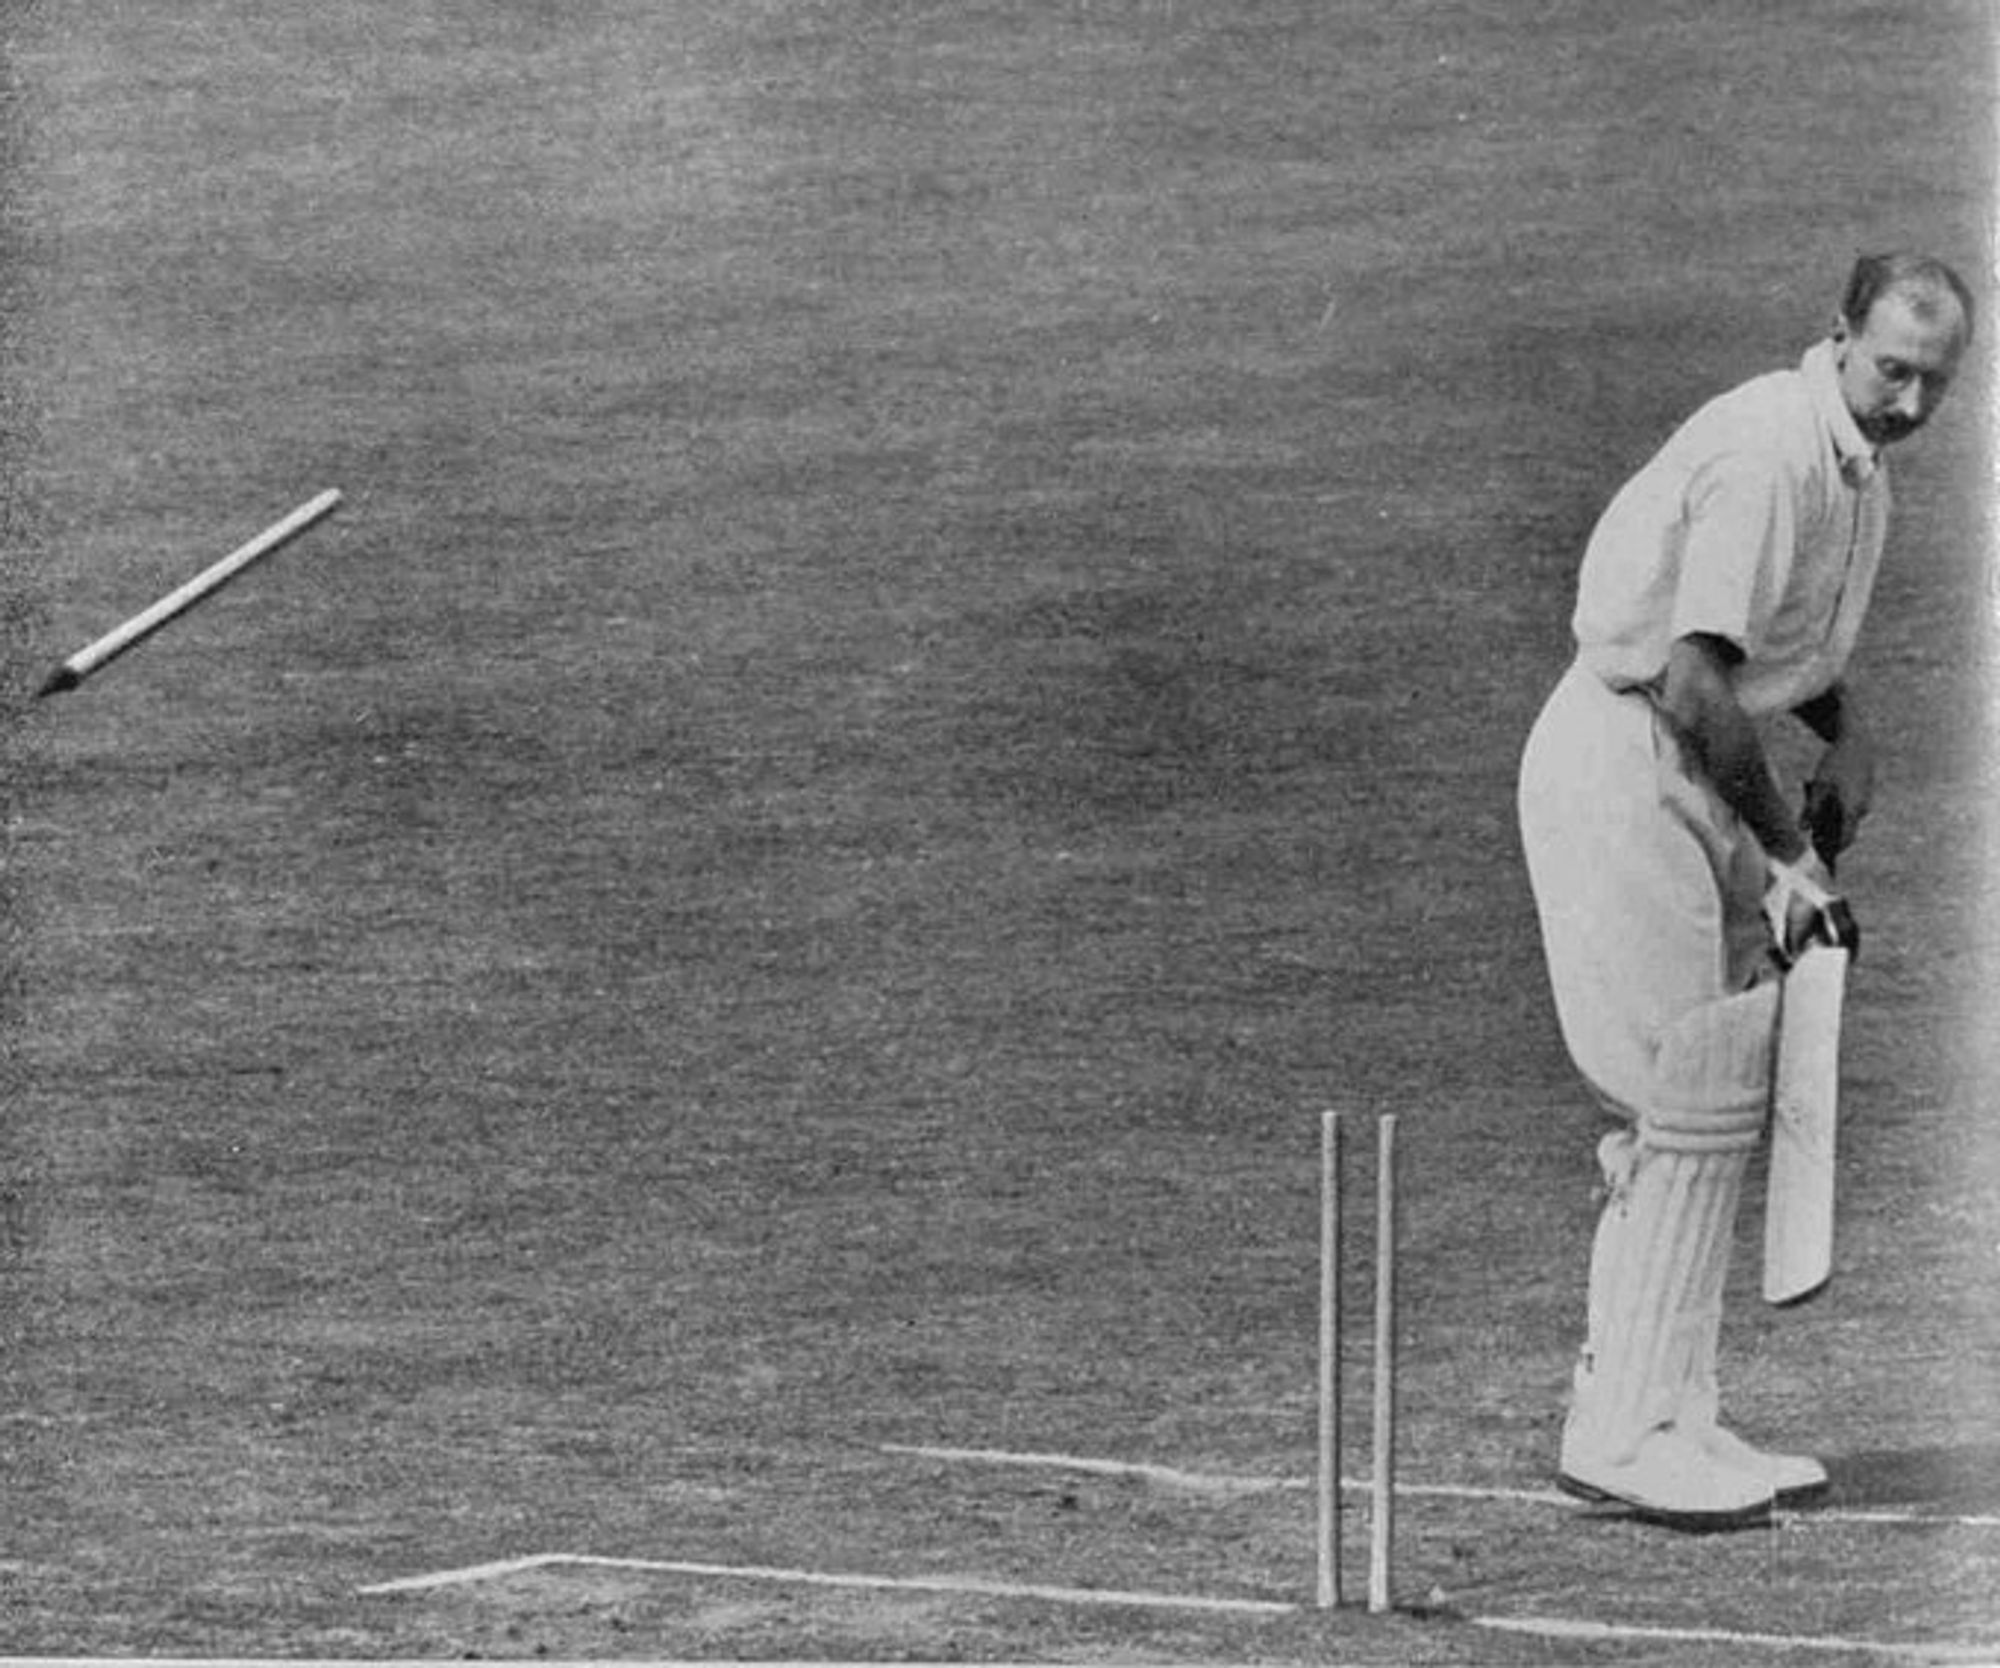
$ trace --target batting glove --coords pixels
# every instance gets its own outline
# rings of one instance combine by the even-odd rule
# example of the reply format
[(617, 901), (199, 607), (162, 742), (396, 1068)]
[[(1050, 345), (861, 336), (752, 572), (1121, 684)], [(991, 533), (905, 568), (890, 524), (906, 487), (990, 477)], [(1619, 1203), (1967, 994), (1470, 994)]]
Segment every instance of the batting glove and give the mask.
[(1831, 873), (1817, 853), (1810, 848), (1795, 862), (1770, 861), (1769, 880), (1763, 899), (1763, 909), (1780, 962), (1787, 967), (1810, 945), (1817, 942), (1848, 949), (1858, 955), (1859, 930), (1848, 902), (1833, 890)]

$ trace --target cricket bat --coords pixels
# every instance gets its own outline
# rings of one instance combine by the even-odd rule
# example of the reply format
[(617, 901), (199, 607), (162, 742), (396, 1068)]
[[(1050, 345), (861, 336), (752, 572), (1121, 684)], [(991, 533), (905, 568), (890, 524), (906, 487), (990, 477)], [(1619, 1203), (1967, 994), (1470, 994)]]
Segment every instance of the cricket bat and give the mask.
[(1840, 1034), (1845, 985), (1851, 954), (1846, 947), (1816, 945), (1803, 952), (1784, 977), (1774, 1069), (1762, 1295), (1769, 1305), (1787, 1305), (1805, 1301), (1826, 1286), (1832, 1271)]

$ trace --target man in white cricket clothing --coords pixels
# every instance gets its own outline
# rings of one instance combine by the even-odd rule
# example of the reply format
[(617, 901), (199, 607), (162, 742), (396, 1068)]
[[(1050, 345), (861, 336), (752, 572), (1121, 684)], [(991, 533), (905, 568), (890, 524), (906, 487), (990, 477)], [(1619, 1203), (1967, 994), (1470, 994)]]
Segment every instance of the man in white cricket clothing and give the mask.
[[(1575, 1064), (1617, 1125), (1598, 1147), (1606, 1194), (1589, 1270), (1586, 1334), (1562, 1441), (1559, 1479), (1574, 1494), (1624, 1502), (1643, 1518), (1694, 1531), (1752, 1522), (1827, 1485), (1817, 1459), (1758, 1449), (1721, 1423), (1716, 1367), (1723, 1289), (1744, 1174), (1765, 1126), (1782, 963), (1813, 938), (1852, 943), (1853, 917), (1835, 890), (1830, 864), (1870, 807), (1874, 754), (1845, 675), (1881, 557), (1890, 499), (1882, 449), (1916, 431), (1938, 405), (1972, 336), (1973, 306), (1964, 282), (1935, 258), (1895, 253), (1857, 262), (1832, 329), (1795, 367), (1758, 377), (1700, 408), (1613, 498), (1585, 549), (1573, 621), (1578, 656), (1545, 705), (1525, 748), (1519, 787), (1521, 827), (1560, 1028)], [(1764, 724), (1793, 715), (1824, 743), (1809, 788), (1811, 830), (1780, 786), (1765, 748)]]

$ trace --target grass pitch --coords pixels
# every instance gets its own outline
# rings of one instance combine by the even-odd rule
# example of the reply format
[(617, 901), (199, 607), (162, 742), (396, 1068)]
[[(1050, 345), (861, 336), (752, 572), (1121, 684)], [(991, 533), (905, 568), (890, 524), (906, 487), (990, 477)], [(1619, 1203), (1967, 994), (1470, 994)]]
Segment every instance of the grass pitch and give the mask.
[[(913, 1467), (883, 1443), (1058, 1449), (1254, 1476), (1301, 1472), (1312, 1453), (1316, 1112), (1329, 1101), (1406, 1113), (1406, 1474), (1418, 1480), (1541, 1486), (1581, 1302), (1594, 1129), (1553, 1033), (1511, 821), (1514, 754), (1564, 655), (1571, 572), (1597, 505), (1694, 402), (1810, 341), (1856, 248), (1926, 243), (1982, 273), (1991, 235), (1992, 21), (1983, 7), (1666, 8), (1095, 4), (272, 7), (206, 0), (17, 19), (0, 94), (6, 181), (8, 1111), (0, 1135), (5, 1645), (31, 1652), (1587, 1661), (1633, 1648), (1478, 1638), (1449, 1620), (1223, 1620), (553, 1572), (417, 1600), (357, 1596), (385, 1578), (547, 1551), (1297, 1599), (1311, 1588), (1308, 1497), (1188, 1498), (1139, 1483)], [(1860, 668), (1891, 753), (1883, 803), (1848, 871), (1870, 938), (1851, 1007), (1842, 1274), (1799, 1315), (1759, 1312), (1746, 1259), (1726, 1348), (1745, 1425), (1821, 1445), (1848, 1506), (1971, 1515), (2000, 1509), (1993, 1240), (1996, 934), (1988, 374), (1897, 462), (1901, 515)], [(1945, 1642), (1993, 1638), (1993, 1533), (1821, 1526), (1696, 1544), (1520, 1507), (1407, 1511), (1406, 1589), (1441, 1609)], [(342, 516), (72, 698), (28, 703), (47, 666), (323, 484), (348, 493)]]

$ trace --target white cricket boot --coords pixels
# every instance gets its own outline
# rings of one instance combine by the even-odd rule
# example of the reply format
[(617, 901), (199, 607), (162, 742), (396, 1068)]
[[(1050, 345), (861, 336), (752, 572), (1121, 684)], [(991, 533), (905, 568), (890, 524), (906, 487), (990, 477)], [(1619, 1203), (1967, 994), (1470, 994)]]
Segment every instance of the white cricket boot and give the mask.
[(1823, 1463), (1811, 1456), (1760, 1450), (1717, 1422), (1702, 1425), (1678, 1423), (1674, 1426), (1713, 1459), (1770, 1490), (1777, 1506), (1791, 1508), (1806, 1506), (1822, 1498), (1830, 1489), (1830, 1477)]
[(1749, 1527), (1768, 1521), (1775, 1501), (1772, 1491), (1755, 1477), (1721, 1462), (1670, 1425), (1648, 1431), (1631, 1451), (1616, 1455), (1590, 1446), (1590, 1434), (1573, 1420), (1564, 1433), (1559, 1487), (1581, 1499), (1624, 1504), (1641, 1520), (1693, 1533)]
[(1721, 1313), (1719, 1299), (1713, 1309), (1692, 1320), (1693, 1342), (1688, 1379), (1673, 1424), (1713, 1458), (1769, 1486), (1779, 1507), (1795, 1508), (1813, 1503), (1829, 1492), (1830, 1478), (1825, 1466), (1813, 1456), (1760, 1450), (1722, 1424), (1719, 1417), (1719, 1387), (1716, 1366)]

